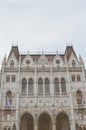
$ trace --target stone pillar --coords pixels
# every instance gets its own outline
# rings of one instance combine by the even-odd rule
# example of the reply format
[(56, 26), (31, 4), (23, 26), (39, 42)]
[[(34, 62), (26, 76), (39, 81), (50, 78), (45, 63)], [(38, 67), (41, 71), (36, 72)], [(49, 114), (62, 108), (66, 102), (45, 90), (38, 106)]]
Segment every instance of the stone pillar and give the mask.
[(37, 114), (35, 114), (34, 119), (34, 130), (38, 130), (38, 118)]
[(75, 125), (75, 121), (74, 120), (70, 122), (70, 130), (76, 130)]
[(34, 130), (38, 130), (38, 122), (34, 122)]
[(56, 123), (52, 123), (52, 130), (56, 130)]
[(51, 77), (50, 88), (50, 92), (52, 101), (52, 105), (56, 104), (55, 103), (55, 101), (54, 97), (55, 99), (54, 95), (54, 91), (53, 78), (52, 66), (52, 62), (50, 60), (50, 73)]
[(36, 60), (35, 61), (35, 73), (34, 77), (35, 75), (34, 80), (35, 78), (34, 83), (34, 88), (35, 100), (35, 105), (37, 105), (37, 94), (38, 90), (37, 81), (37, 71)]
[(56, 130), (56, 119), (55, 115), (53, 115), (52, 120), (52, 130)]

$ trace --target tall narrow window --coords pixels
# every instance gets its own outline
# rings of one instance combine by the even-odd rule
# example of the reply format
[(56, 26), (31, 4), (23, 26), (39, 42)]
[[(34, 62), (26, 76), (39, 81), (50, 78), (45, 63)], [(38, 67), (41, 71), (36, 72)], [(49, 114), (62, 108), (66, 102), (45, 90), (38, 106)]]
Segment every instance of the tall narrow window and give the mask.
[(14, 123), (12, 130), (16, 130), (16, 125)]
[(81, 79), (80, 75), (77, 75), (77, 81), (81, 81)]
[(45, 94), (50, 94), (50, 86), (49, 79), (47, 77), (45, 80)]
[(75, 67), (76, 65), (75, 60), (72, 60), (72, 67)]
[(28, 94), (33, 94), (33, 80), (34, 79), (30, 78), (28, 84)]
[(16, 76), (14, 75), (12, 75), (11, 80), (11, 82), (15, 82), (16, 78)]
[(81, 91), (79, 89), (76, 93), (76, 97), (77, 103), (79, 107), (81, 106), (83, 102), (82, 101), (83, 96)]
[(38, 81), (38, 94), (43, 94), (43, 80), (40, 78)]
[(10, 82), (10, 75), (6, 75), (6, 82)]
[(10, 66), (11, 67), (13, 68), (14, 66), (14, 61), (12, 60), (11, 59)]
[(72, 82), (75, 82), (75, 75), (73, 75), (71, 76)]
[(54, 87), (55, 93), (59, 94), (58, 93), (60, 92), (59, 87), (59, 80), (56, 78), (54, 81)]
[(22, 82), (22, 92), (24, 95), (27, 91), (27, 83), (26, 79), (23, 79)]
[(12, 94), (9, 90), (6, 94), (6, 105), (7, 107), (11, 107), (12, 103)]
[(62, 93), (65, 93), (66, 91), (66, 86), (65, 79), (63, 78), (61, 78), (61, 89)]

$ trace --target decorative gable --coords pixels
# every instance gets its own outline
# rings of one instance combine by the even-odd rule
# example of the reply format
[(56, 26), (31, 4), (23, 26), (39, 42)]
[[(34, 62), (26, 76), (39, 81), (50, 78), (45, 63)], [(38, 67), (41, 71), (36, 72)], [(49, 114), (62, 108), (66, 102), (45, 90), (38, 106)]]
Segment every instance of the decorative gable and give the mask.
[(18, 61), (15, 56), (13, 51), (7, 61), (6, 66), (11, 67), (11, 66), (14, 67), (18, 67)]
[(68, 61), (68, 65), (71, 67), (80, 67), (80, 64), (78, 58), (73, 54), (75, 53), (71, 53), (70, 57)]
[(25, 66), (24, 67), (26, 66), (27, 67), (35, 65), (34, 64), (34, 62), (31, 56), (30, 55), (26, 55), (23, 60), (21, 64), (21, 66)]
[(59, 67), (63, 67), (61, 66), (65, 65), (65, 63), (61, 57), (61, 56), (57, 54), (54, 58), (53, 61), (53, 65)]
[(45, 55), (41, 55), (38, 60), (38, 65), (43, 65), (41, 66), (49, 65), (49, 62), (46, 56)]

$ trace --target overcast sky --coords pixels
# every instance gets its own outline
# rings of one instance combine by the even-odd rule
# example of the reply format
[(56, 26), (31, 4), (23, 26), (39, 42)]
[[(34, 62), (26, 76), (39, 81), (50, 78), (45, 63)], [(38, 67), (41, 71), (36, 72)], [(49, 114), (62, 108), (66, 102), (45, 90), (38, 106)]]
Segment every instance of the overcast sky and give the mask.
[(60, 53), (65, 51), (65, 48), (67, 44), (73, 45), (78, 56), (80, 53), (84, 60), (84, 61), (86, 65), (86, 0), (0, 0), (0, 65), (5, 53), (8, 57), (8, 54), (13, 43), (14, 44), (18, 44), (20, 52), (27, 52), (28, 50), (31, 52), (36, 52), (44, 50), (44, 52), (55, 52), (58, 50)]

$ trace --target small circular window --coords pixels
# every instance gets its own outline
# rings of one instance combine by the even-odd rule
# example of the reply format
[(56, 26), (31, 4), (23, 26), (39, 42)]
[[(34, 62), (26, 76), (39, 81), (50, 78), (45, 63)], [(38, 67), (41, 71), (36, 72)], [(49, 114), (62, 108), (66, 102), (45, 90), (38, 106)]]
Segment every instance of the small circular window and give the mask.
[(28, 60), (27, 59), (26, 64), (30, 64), (30, 60)]
[(56, 60), (56, 64), (59, 64), (61, 62), (58, 60)]

